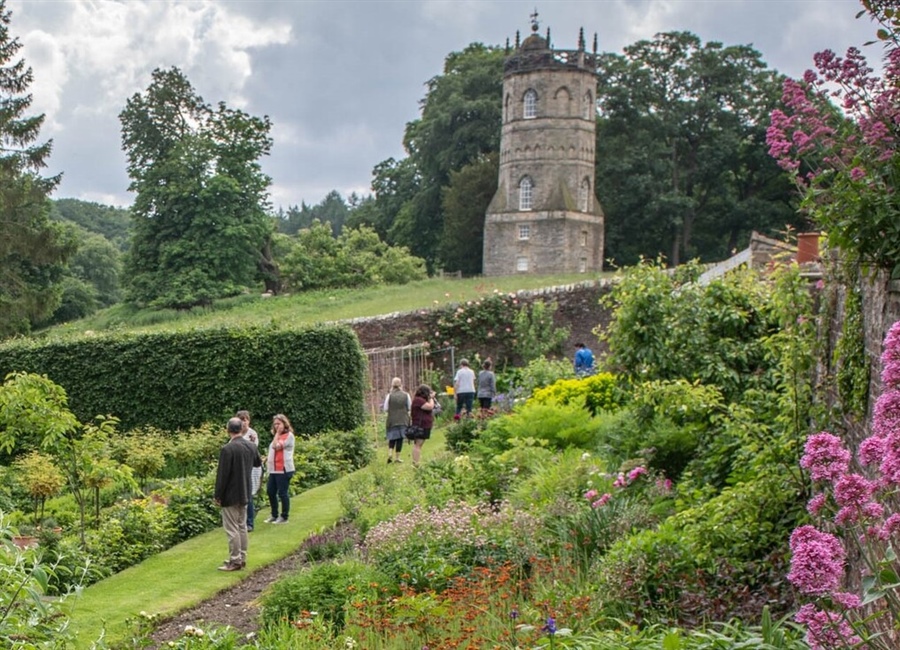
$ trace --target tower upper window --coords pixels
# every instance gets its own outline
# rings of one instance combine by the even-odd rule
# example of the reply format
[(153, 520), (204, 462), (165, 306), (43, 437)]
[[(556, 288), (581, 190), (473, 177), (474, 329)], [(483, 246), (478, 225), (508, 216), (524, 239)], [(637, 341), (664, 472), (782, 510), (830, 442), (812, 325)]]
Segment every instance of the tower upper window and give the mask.
[(523, 117), (526, 119), (532, 119), (537, 117), (537, 92), (530, 88), (524, 95), (523, 106)]
[(579, 198), (578, 202), (580, 211), (585, 212), (590, 212), (590, 181), (586, 178), (584, 178), (579, 188)]
[(533, 183), (530, 177), (526, 177), (522, 178), (519, 184), (519, 210), (524, 211), (532, 209), (533, 197)]

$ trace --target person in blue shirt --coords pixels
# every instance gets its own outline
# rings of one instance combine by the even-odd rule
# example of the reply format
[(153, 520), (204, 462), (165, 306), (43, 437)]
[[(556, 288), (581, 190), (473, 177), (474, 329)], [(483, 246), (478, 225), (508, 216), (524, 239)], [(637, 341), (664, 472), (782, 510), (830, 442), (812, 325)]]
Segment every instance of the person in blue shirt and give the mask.
[(576, 343), (577, 350), (574, 359), (574, 368), (576, 376), (581, 377), (591, 375), (595, 372), (594, 365), (594, 357), (592, 351), (582, 343)]

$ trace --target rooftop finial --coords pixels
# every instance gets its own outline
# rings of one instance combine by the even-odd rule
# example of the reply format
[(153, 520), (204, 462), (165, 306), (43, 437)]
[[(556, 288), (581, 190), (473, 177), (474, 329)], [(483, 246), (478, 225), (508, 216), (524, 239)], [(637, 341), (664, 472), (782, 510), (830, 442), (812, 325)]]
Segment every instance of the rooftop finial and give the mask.
[(531, 22), (531, 27), (532, 31), (536, 33), (539, 29), (539, 25), (538, 18), (539, 15), (536, 7), (534, 11), (530, 16)]

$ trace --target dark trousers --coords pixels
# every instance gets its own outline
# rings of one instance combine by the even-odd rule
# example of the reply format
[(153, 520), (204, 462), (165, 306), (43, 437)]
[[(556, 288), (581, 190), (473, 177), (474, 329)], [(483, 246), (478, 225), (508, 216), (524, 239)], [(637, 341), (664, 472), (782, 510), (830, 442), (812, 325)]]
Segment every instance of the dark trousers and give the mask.
[(478, 397), (481, 410), (482, 409), (490, 409), (492, 404), (492, 397)]
[(463, 409), (470, 414), (472, 413), (475, 393), (467, 392), (469, 393), (460, 393), (456, 394), (456, 415), (460, 414)]
[(290, 508), (289, 483), (294, 472), (276, 473), (269, 472), (267, 483), (267, 494), (269, 501), (271, 512), (271, 516), (276, 519), (279, 515), (278, 511), (279, 501), (281, 506), (281, 517), (288, 520)]
[(255, 509), (254, 501), (254, 497), (255, 496), (251, 495), (247, 505), (247, 529), (251, 531), (254, 527)]

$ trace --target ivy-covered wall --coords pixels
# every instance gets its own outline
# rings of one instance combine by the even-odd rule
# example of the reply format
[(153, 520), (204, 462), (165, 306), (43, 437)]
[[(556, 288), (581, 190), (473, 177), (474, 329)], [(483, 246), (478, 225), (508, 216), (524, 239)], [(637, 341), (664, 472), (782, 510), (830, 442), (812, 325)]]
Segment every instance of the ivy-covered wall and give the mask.
[(83, 423), (102, 413), (118, 416), (123, 430), (150, 424), (168, 430), (190, 427), (208, 421), (224, 421), (239, 409), (250, 410), (256, 427), (263, 433), (274, 414), (285, 413), (298, 434), (314, 434), (329, 430), (350, 430), (364, 423), (365, 359), (357, 338), (350, 328), (338, 326), (321, 326), (289, 331), (270, 328), (204, 330), (133, 335), (114, 335), (63, 342), (12, 342), (0, 347), (0, 376), (16, 371), (44, 374), (67, 390), (70, 408)]

